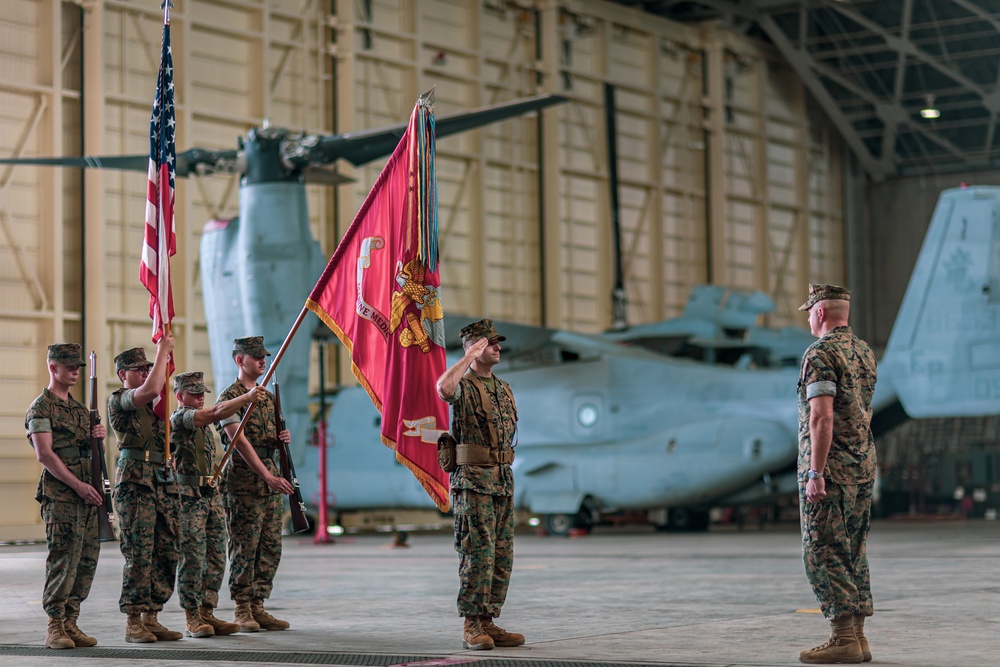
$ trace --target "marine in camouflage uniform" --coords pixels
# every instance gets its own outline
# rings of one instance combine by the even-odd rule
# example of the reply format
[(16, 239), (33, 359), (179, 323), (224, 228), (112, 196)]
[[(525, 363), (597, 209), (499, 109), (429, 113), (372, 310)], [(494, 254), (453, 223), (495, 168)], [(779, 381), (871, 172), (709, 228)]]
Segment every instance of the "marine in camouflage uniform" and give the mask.
[(179, 491), (171, 469), (165, 465), (165, 424), (151, 407), (165, 381), (167, 361), (173, 348), (172, 336), (166, 335), (159, 341), (154, 363), (148, 361), (142, 348), (131, 348), (115, 357), (116, 369), (125, 386), (115, 391), (108, 399), (109, 423), (116, 436), (120, 453), (115, 482), (114, 501), (120, 524), (120, 547), (125, 560), (119, 608), (127, 616), (125, 638), (128, 643), (147, 643), (181, 639), (181, 633), (169, 630), (158, 622), (157, 615), (173, 592), (179, 553)]
[(808, 312), (811, 332), (820, 337), (804, 353), (798, 388), (799, 426), (798, 472), (805, 571), (825, 617), (831, 622), (832, 636), (826, 644), (800, 654), (800, 661), (808, 663), (871, 661), (871, 653), (863, 631), (865, 618), (874, 613), (866, 548), (876, 467), (876, 454), (871, 430), (872, 402), (877, 376), (876, 360), (869, 346), (847, 327), (851, 291), (833, 285), (810, 285), (809, 300), (799, 308)]
[(459, 615), (464, 616), (463, 645), (470, 649), (490, 649), (496, 646), (516, 646), (524, 643), (524, 635), (507, 632), (492, 622), (499, 615), (506, 597), (513, 563), (514, 481), (511, 467), (517, 419), (516, 405), (509, 385), (491, 372), (501, 356), (499, 342), (507, 339), (497, 334), (491, 320), (484, 319), (460, 330), (466, 354), (438, 379), (438, 395), (452, 407), (452, 435), (458, 443), (456, 450), (457, 467), (451, 475), (452, 506), (455, 518), (455, 549), (460, 554), (458, 606)]
[(201, 372), (178, 373), (174, 378), (174, 389), (179, 408), (171, 415), (171, 445), (174, 453), (177, 478), (181, 490), (180, 549), (178, 588), (180, 603), (186, 614), (186, 634), (193, 637), (205, 637), (231, 634), (240, 630), (236, 624), (224, 622), (214, 617), (213, 610), (218, 604), (218, 592), (222, 583), (226, 562), (226, 523), (221, 491), (210, 484), (215, 462), (215, 443), (210, 424), (230, 416), (254, 399), (256, 392), (250, 392), (235, 400), (220, 403), (209, 409), (204, 408), (205, 394), (208, 390)]
[[(288, 629), (289, 623), (274, 617), (264, 610), (264, 600), (270, 597), (282, 550), (281, 527), (284, 506), (282, 495), (292, 493), (292, 486), (279, 475), (277, 465), (279, 437), (286, 443), (291, 439), (287, 430), (277, 433), (273, 395), (264, 390), (264, 398), (256, 403), (239, 440), (235, 444), (239, 455), (234, 455), (225, 472), (224, 487), (229, 536), (230, 575), (229, 580), (230, 595), (236, 606), (235, 621), (244, 632)], [(256, 387), (256, 381), (264, 372), (267, 352), (260, 335), (234, 339), (233, 357), (239, 368), (239, 377), (219, 395), (220, 402), (239, 398)], [(217, 424), (227, 448), (246, 410), (242, 410)]]
[(45, 524), (48, 551), (42, 605), (49, 618), (46, 648), (59, 649), (96, 645), (96, 640), (84, 634), (77, 626), (81, 603), (88, 597), (96, 569), (99, 555), (98, 508), (104, 497), (90, 485), (91, 475), (90, 436), (104, 439), (106, 432), (104, 425), (97, 425), (91, 434), (89, 410), (69, 394), (69, 388), (77, 383), (80, 368), (85, 366), (79, 344), (63, 343), (49, 346), (47, 358), (50, 377), (50, 383), (31, 404), (25, 416), (26, 435), (43, 467), (35, 497), (41, 506), (41, 516)]

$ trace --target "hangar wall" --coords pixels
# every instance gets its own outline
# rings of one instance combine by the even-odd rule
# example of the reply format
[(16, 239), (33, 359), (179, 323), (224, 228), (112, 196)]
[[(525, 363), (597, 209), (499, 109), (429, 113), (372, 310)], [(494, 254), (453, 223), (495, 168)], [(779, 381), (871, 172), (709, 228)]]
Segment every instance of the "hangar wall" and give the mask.
[[(527, 117), (439, 143), (444, 307), (452, 311), (586, 331), (600, 331), (611, 325), (612, 253), (603, 93), (604, 82), (616, 88), (623, 259), (632, 324), (680, 314), (691, 286), (707, 281), (770, 293), (779, 306), (771, 324), (801, 323), (795, 314), (805, 278), (837, 280), (843, 277), (842, 146), (807, 103), (803, 88), (790, 69), (760, 45), (715, 27), (693, 28), (599, 1), (469, 2), (383, 0), (366, 5), (343, 0), (337, 3), (338, 100), (353, 99), (353, 118), (367, 126), (406, 114), (417, 93), (435, 85), (444, 108), (473, 107), (542, 90), (566, 95), (571, 101), (546, 114), (541, 126)], [(361, 170), (357, 185), (340, 201), (341, 220), (349, 220), (378, 170), (375, 165)]]
[[(418, 93), (437, 86), (438, 115), (544, 91), (562, 93), (571, 101), (537, 118), (526, 117), (442, 141), (438, 147), (445, 310), (585, 331), (599, 331), (611, 325), (612, 251), (602, 86), (613, 83), (616, 91), (623, 258), (630, 324), (679, 315), (691, 286), (704, 282), (764, 290), (777, 302), (769, 325), (802, 324), (795, 310), (806, 282), (844, 280), (843, 147), (791, 71), (769, 49), (716, 26), (683, 26), (596, 0), (375, 0), (364, 4), (349, 0), (176, 0), (172, 16), (179, 147), (234, 148), (237, 137), (266, 118), (274, 125), (324, 132), (360, 130), (405, 120)], [(146, 175), (20, 167), (0, 169), (0, 380), (7, 389), (0, 419), (0, 540), (39, 538), (43, 533), (32, 496), (39, 468), (24, 440), (23, 411), (46, 383), (45, 347), (55, 340), (76, 340), (99, 353), (100, 403), (116, 385), (111, 359), (120, 349), (149, 343), (148, 298), (137, 280)], [(163, 21), (157, 2), (11, 0), (0, 4), (0, 152), (9, 156), (144, 153)], [(202, 224), (210, 218), (236, 216), (237, 177), (213, 176), (177, 182), (178, 255), (173, 263), (178, 369), (210, 368), (196, 253)], [(311, 225), (328, 255), (345, 231), (382, 165), (339, 169), (357, 183), (338, 189), (309, 187)], [(351, 379), (341, 363), (340, 380)]]
[[(24, 438), (24, 411), (48, 380), (45, 363), (46, 345), (56, 341), (76, 341), (97, 352), (102, 413), (108, 393), (118, 385), (111, 360), (118, 351), (139, 345), (151, 350), (148, 294), (137, 279), (144, 220), (146, 181), (145, 172), (87, 171), (5, 166), (0, 171), (0, 380), (5, 388), (0, 427), (0, 540), (44, 537), (34, 496), (39, 467)], [(11, 156), (149, 154), (149, 121), (159, 65), (163, 15), (158, 2), (11, 0), (0, 5), (0, 155)], [(267, 117), (276, 125), (329, 131), (331, 124), (325, 2), (216, 2), (212, 0), (175, 0), (171, 17), (178, 151), (193, 146), (232, 149), (241, 134)], [(177, 369), (211, 369), (198, 272), (198, 241), (206, 220), (237, 215), (237, 176), (177, 180), (176, 209), (178, 252), (172, 264)], [(315, 231), (329, 205), (330, 192), (318, 190), (309, 193)], [(118, 452), (108, 437), (109, 462)], [(83, 400), (85, 380), (72, 393)]]

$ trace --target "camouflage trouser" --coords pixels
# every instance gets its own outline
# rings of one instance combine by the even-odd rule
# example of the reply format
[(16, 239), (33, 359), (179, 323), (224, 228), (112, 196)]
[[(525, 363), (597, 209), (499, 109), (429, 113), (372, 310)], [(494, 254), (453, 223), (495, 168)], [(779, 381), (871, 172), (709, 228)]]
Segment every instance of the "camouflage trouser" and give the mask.
[(459, 579), (460, 583), (457, 604), (459, 616), (499, 616), (507, 593), (513, 562), (513, 542), (514, 512), (512, 496), (480, 494), (466, 489), (453, 489), (453, 509), (455, 517), (455, 549), (460, 555)]
[(161, 610), (173, 592), (179, 553), (180, 507), (179, 496), (169, 493), (161, 486), (151, 489), (143, 485), (122, 482), (115, 489), (114, 501), (120, 524), (120, 547), (125, 560), (120, 610), (127, 614)]
[(804, 480), (800, 484), (800, 512), (803, 541), (803, 557), (807, 578), (826, 618), (831, 620), (846, 615), (873, 615), (873, 605), (866, 542), (871, 520), (871, 506), (874, 482), (857, 485), (840, 485), (827, 480), (825, 485), (827, 497), (816, 504), (805, 499)]
[(275, 493), (266, 496), (226, 494), (226, 510), (228, 523), (230, 571), (229, 584), (231, 599), (238, 603), (269, 598), (281, 556), (281, 524), (284, 506), (282, 494)]
[(178, 574), (178, 589), (181, 607), (185, 609), (197, 609), (206, 604), (214, 608), (218, 603), (218, 592), (221, 586), (225, 565), (225, 515), (220, 491), (205, 489), (200, 498), (185, 496), (181, 498), (180, 541), (180, 556)]
[(53, 619), (78, 618), (81, 602), (87, 598), (92, 584), (100, 551), (97, 518), (98, 507), (75, 502), (59, 502), (43, 498), (41, 508), (41, 515), (45, 524), (48, 552), (45, 571), (45, 584), (42, 601), (43, 608), (48, 616)]

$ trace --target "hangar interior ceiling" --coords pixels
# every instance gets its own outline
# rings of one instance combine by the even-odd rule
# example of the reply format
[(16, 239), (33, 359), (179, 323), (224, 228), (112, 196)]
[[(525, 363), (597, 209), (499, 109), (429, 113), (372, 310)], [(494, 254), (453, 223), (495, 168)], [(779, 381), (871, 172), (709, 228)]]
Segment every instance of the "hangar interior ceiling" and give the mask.
[[(990, 0), (615, 0), (622, 4), (682, 22), (720, 21), (726, 26), (770, 41), (797, 72), (872, 179), (996, 168), (1000, 163), (1000, 143), (997, 136), (997, 117), (1000, 110), (1000, 3)], [(923, 117), (922, 110), (938, 109), (938, 118)]]

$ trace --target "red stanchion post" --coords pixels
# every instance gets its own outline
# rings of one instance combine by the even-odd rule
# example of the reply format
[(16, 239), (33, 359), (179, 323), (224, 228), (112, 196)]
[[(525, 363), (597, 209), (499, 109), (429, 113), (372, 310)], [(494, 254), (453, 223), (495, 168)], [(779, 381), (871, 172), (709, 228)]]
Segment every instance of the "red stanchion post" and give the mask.
[(319, 409), (317, 425), (317, 436), (319, 451), (319, 493), (318, 506), (319, 518), (314, 537), (314, 544), (324, 544), (334, 542), (328, 533), (327, 472), (327, 433), (325, 383), (325, 341), (320, 340), (319, 345)]

